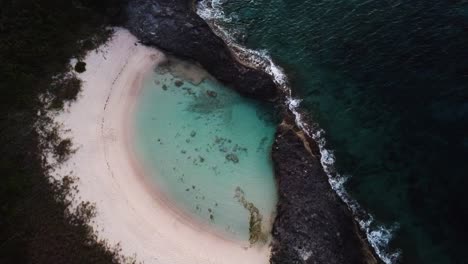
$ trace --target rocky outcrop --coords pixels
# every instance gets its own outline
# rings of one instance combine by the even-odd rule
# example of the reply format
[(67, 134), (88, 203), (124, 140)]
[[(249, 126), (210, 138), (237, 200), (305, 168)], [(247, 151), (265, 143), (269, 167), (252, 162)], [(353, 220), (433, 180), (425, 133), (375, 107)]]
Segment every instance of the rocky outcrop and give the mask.
[(276, 137), (272, 151), (272, 156), (274, 163), (275, 176), (277, 181), (279, 200), (277, 207), (277, 214), (273, 228), (272, 264), (361, 264), (370, 264), (379, 263), (368, 243), (363, 241), (361, 233), (349, 209), (331, 188), (326, 175), (320, 162), (320, 154), (317, 144), (304, 136), (302, 131), (296, 128), (292, 121), (285, 121), (277, 128)]
[(187, 0), (129, 0), (127, 11), (128, 21), (127, 26), (132, 33), (137, 36), (143, 44), (152, 45), (181, 57), (189, 58), (201, 64), (211, 75), (224, 84), (233, 88), (243, 95), (265, 100), (274, 100), (277, 96), (277, 89), (271, 77), (264, 72), (244, 65), (237, 60), (223, 40), (215, 35), (207, 23), (193, 11), (193, 1)]

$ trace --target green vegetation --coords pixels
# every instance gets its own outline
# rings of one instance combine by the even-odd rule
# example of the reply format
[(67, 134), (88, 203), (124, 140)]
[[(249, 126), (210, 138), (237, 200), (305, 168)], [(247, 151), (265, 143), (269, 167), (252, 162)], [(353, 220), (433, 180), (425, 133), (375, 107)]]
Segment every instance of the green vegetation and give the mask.
[[(46, 109), (61, 109), (66, 102), (74, 101), (79, 93), (81, 82), (71, 73), (70, 58), (82, 59), (86, 51), (97, 47), (108, 39), (112, 32), (105, 27), (116, 22), (119, 17), (119, 9), (122, 1), (114, 0), (95, 1), (87, 0), (62, 1), (48, 0), (5, 0), (0, 2), (0, 143), (1, 148), (0, 167), (2, 174), (0, 180), (0, 263), (81, 263), (115, 263), (132, 261), (121, 256), (118, 248), (111, 247), (103, 241), (98, 241), (89, 223), (94, 215), (94, 207), (88, 203), (82, 203), (73, 211), (70, 206), (76, 193), (72, 177), (66, 177), (62, 180), (55, 180), (48, 176), (50, 169), (45, 161), (44, 152), (51, 153), (58, 162), (65, 160), (72, 151), (72, 140), (60, 138), (57, 126), (45, 115)], [(76, 71), (84, 70), (84, 65), (80, 65)]]
[(245, 194), (243, 190), (238, 186), (235, 191), (235, 195), (234, 197), (238, 199), (238, 201), (242, 204), (244, 208), (248, 210), (250, 215), (249, 218), (249, 241), (251, 245), (252, 245), (258, 242), (266, 243), (268, 238), (268, 234), (262, 230), (262, 225), (263, 217), (260, 213), (257, 207), (251, 202), (245, 199)]

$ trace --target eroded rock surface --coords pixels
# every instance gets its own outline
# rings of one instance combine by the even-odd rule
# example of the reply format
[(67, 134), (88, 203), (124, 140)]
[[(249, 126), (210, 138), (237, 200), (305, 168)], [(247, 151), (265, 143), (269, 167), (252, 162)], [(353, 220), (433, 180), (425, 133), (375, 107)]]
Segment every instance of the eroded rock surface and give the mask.
[(129, 0), (127, 12), (128, 21), (127, 26), (132, 33), (137, 36), (142, 43), (155, 46), (170, 53), (193, 60), (199, 63), (212, 75), (222, 83), (235, 89), (243, 95), (265, 100), (274, 100), (277, 96), (277, 89), (271, 77), (262, 71), (245, 66), (236, 59), (222, 39), (216, 35), (205, 21), (196, 14), (193, 8), (194, 1), (188, 0)]
[(350, 211), (333, 190), (329, 184), (328, 179), (320, 162), (320, 154), (316, 143), (303, 137), (302, 132), (298, 132), (294, 125), (282, 123), (278, 128), (272, 151), (272, 155), (278, 188), (279, 200), (277, 207), (277, 214), (273, 228), (273, 241), (271, 264), (297, 264), (301, 263), (314, 264), (364, 264), (379, 263), (373, 254), (369, 245), (363, 241), (358, 227)]

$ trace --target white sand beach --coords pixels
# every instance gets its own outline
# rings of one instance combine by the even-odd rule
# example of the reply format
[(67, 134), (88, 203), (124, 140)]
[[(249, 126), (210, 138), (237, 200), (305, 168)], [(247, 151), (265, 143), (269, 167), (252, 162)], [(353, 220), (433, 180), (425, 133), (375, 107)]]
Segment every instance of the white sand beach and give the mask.
[(98, 51), (90, 52), (86, 57), (86, 72), (77, 75), (83, 80), (83, 88), (77, 100), (56, 117), (56, 121), (63, 124), (63, 129), (70, 129), (65, 136), (72, 138), (74, 146), (77, 150), (63, 166), (57, 170), (58, 175), (64, 175), (72, 171), (72, 175), (78, 177), (79, 198), (95, 204), (97, 213), (93, 226), (98, 232), (98, 238), (107, 240), (113, 245), (120, 243), (124, 255), (131, 256), (136, 255), (136, 260), (145, 263), (180, 264), (222, 264), (226, 263), (241, 264), (268, 264), (270, 254), (268, 246), (250, 248), (243, 244), (228, 240), (206, 231), (195, 222), (186, 217), (181, 217), (164, 198), (158, 196), (157, 190), (145, 183), (145, 178), (131, 150), (129, 137), (131, 136), (131, 110), (137, 100), (144, 76), (156, 65), (164, 60), (164, 54), (157, 50), (137, 44), (137, 39), (124, 29), (117, 29), (114, 37)]

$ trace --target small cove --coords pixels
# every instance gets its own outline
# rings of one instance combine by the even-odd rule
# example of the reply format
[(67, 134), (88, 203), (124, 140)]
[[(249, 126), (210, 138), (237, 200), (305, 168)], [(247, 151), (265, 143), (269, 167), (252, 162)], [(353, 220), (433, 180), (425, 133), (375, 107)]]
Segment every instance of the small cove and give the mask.
[(196, 66), (183, 62), (171, 60), (168, 64), (158, 68), (146, 77), (134, 115), (134, 136), (133, 143), (138, 158), (147, 171), (147, 176), (163, 194), (185, 214), (206, 225), (212, 230), (229, 238), (242, 241), (259, 242), (266, 241), (272, 225), (277, 198), (272, 162), (270, 155), (276, 124), (271, 106), (239, 96), (236, 92), (218, 83)]

